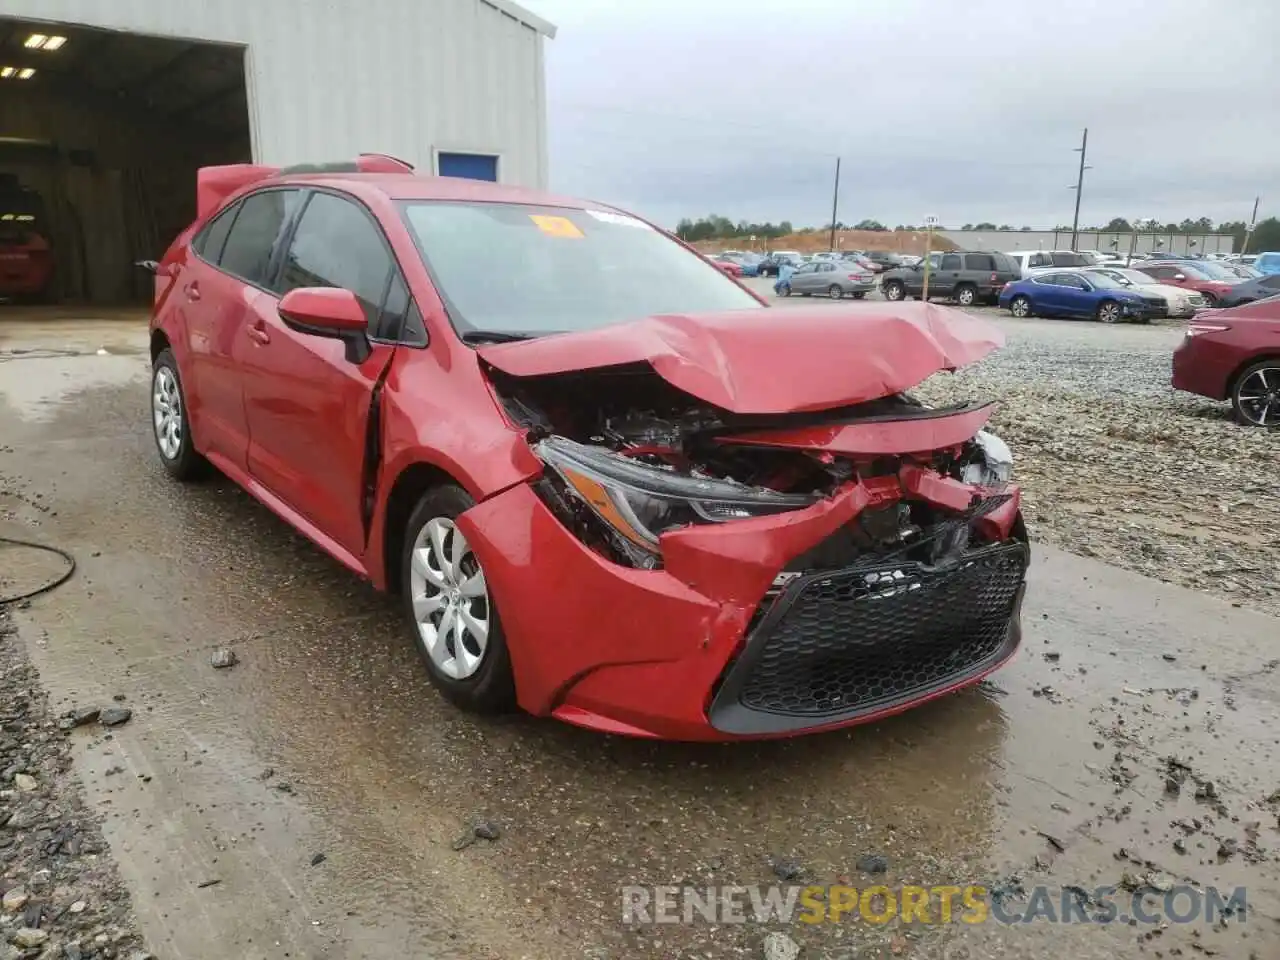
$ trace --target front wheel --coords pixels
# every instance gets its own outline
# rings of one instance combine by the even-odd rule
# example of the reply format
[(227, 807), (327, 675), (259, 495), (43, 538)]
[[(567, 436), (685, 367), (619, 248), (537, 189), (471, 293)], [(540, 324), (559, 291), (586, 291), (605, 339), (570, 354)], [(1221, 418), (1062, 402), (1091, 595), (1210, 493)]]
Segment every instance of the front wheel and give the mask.
[(1030, 317), (1032, 312), (1032, 306), (1028, 297), (1019, 295), (1011, 301), (1009, 308), (1012, 315), (1017, 318), (1022, 319)]
[(1097, 319), (1101, 322), (1108, 324), (1114, 324), (1120, 319), (1121, 313), (1120, 305), (1114, 301), (1108, 300), (1099, 305), (1097, 312)]
[(893, 301), (900, 301), (904, 299), (905, 293), (905, 289), (903, 285), (900, 281), (892, 281), (883, 285), (882, 290), (886, 300)]
[(829, 298), (833, 300), (839, 300), (843, 298), (844, 294), (843, 290), (838, 284), (832, 284), (828, 289), (827, 293)]
[(426, 491), (408, 520), (401, 559), (401, 598), (413, 641), (426, 664), (431, 681), (447, 699), (464, 710), (479, 713), (503, 713), (516, 705), (514, 676), (500, 620), (482, 567), (455, 520), (475, 503), (460, 487), (445, 485)]
[(153, 368), (151, 395), (151, 410), (155, 445), (167, 474), (180, 481), (199, 479), (208, 472), (208, 462), (194, 449), (185, 395), (176, 360), (171, 350), (165, 348), (156, 358)]
[(1272, 359), (1254, 364), (1242, 372), (1232, 388), (1231, 397), (1236, 419), (1241, 423), (1248, 426), (1275, 428), (1280, 427), (1280, 360)]

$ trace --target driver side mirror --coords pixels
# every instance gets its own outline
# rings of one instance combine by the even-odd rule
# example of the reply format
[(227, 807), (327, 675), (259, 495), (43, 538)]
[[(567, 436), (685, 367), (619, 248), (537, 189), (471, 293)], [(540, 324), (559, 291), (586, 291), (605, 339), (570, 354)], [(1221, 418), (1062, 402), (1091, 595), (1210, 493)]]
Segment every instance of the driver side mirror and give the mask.
[(1185, 281), (1187, 278), (1185, 274), (1181, 273), (1177, 273), (1174, 278), (1175, 280), (1180, 281)]
[(285, 325), (298, 333), (342, 341), (345, 346), (345, 358), (352, 364), (362, 364), (372, 353), (368, 337), (368, 320), (362, 307), (353, 293), (347, 289), (324, 287), (301, 287), (288, 292), (280, 302), (278, 312)]

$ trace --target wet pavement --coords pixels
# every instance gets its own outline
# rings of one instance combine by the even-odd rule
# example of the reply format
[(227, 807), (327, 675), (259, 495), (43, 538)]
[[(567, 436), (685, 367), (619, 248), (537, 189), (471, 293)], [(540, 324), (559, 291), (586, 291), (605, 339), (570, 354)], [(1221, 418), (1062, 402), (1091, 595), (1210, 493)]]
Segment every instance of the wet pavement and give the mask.
[[(983, 686), (888, 721), (840, 733), (765, 744), (698, 746), (617, 740), (519, 716), (491, 722), (460, 715), (437, 697), (389, 605), (225, 479), (184, 487), (168, 481), (155, 459), (146, 416), (145, 325), (74, 317), (22, 324), (0, 317), (0, 535), (37, 539), (72, 551), (80, 565), (75, 579), (16, 613), (20, 633), (57, 708), (124, 697), (135, 719), (111, 735), (73, 732), (75, 764), (130, 890), (150, 949), (160, 958), (291, 957), (627, 958), (760, 956), (765, 932), (784, 929), (812, 957), (1083, 957), (1212, 955), (1260, 959), (1280, 956), (1280, 804), (1280, 676), (1280, 630), (1269, 616), (1036, 545), (1021, 654)], [(774, 884), (777, 861), (793, 860), (805, 882), (869, 884), (856, 862), (869, 853), (888, 858), (884, 884), (996, 884), (1023, 906), (1035, 887), (1120, 885), (1133, 879), (1248, 889), (1245, 923), (877, 926), (862, 921), (781, 927), (693, 924), (623, 927), (621, 887), (634, 884)], [(37, 583), (49, 561), (13, 549), (0, 554), (9, 577)], [(477, 817), (496, 823), (502, 835), (453, 849)], [(222, 646), (239, 654), (237, 667), (213, 670), (209, 655)]]

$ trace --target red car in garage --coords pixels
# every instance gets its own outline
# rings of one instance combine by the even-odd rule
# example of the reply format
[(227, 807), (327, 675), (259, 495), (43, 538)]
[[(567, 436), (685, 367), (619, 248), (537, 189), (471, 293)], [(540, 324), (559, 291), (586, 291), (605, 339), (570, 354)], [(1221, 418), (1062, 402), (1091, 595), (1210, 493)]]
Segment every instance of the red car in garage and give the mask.
[(613, 734), (695, 740), (775, 737), (869, 721), (975, 683), (1016, 651), (1029, 548), (1007, 446), (984, 430), (992, 404), (927, 409), (904, 393), (932, 374), (976, 361), (1002, 343), (998, 330), (980, 319), (923, 303), (869, 310), (771, 308), (682, 243), (644, 221), (605, 206), (471, 180), (416, 176), (390, 159), (368, 158), (317, 173), (242, 166), (201, 171), (197, 218), (159, 263), (152, 333), (151, 425), (162, 466), (183, 481), (212, 464), (351, 570), (399, 596), (407, 630), (438, 690), (461, 707), (483, 713), (515, 707)]
[(1237, 420), (1245, 425), (1274, 428), (1280, 425), (1280, 295), (1236, 307), (1197, 315), (1188, 325), (1186, 336), (1174, 353), (1172, 383), (1175, 388), (1218, 400), (1231, 400)]
[(17, 185), (13, 178), (0, 178), (0, 299), (29, 301), (43, 299), (49, 289), (53, 273), (53, 254), (49, 241), (44, 235), (45, 226), (43, 205), (38, 194)]

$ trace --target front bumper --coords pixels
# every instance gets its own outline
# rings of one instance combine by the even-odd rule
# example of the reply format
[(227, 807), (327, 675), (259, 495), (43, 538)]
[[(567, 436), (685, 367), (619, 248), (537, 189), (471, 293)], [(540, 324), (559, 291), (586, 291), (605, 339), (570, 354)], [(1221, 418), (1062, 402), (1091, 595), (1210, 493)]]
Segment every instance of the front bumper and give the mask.
[[(726, 740), (784, 736), (866, 722), (969, 685), (1007, 661), (1020, 642), (1019, 615), (1027, 555), (1025, 544), (1012, 539), (1019, 514), (1019, 492), (1011, 486), (1008, 499), (973, 523), (984, 539), (1001, 543), (966, 554), (950, 570), (929, 570), (904, 562), (800, 573), (779, 591), (774, 583), (789, 564), (837, 533), (865, 509), (909, 496), (962, 509), (976, 489), (905, 467), (892, 486), (850, 485), (817, 505), (788, 514), (682, 529), (663, 536), (664, 570), (644, 571), (616, 565), (588, 548), (567, 530), (527, 484), (511, 488), (464, 513), (457, 522), (485, 569), (511, 655), (520, 705), (526, 710), (609, 733), (678, 740)], [(891, 578), (880, 585), (866, 581), (869, 572)]]

